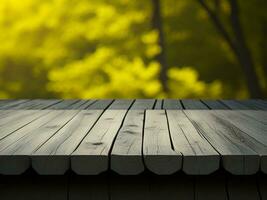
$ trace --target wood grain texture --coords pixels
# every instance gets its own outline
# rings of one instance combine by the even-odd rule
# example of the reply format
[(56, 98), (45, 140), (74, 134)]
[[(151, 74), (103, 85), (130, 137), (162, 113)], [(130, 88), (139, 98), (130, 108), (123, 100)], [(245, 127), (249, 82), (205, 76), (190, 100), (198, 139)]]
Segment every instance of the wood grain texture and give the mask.
[(235, 100), (220, 100), (220, 102), (221, 102), (231, 109), (234, 110), (247, 110), (251, 109), (251, 108), (247, 106), (242, 104), (239, 102)]
[(114, 100), (110, 99), (105, 99), (101, 100), (98, 100), (96, 101), (86, 109), (93, 110), (98, 110), (98, 109), (102, 110), (106, 109), (111, 105)]
[(156, 100), (152, 99), (136, 99), (134, 103), (131, 108), (131, 109), (135, 110), (134, 109), (136, 110), (141, 109), (153, 109), (154, 103), (155, 105)]
[(133, 100), (129, 99), (120, 99), (116, 100), (110, 105), (108, 109), (129, 109), (133, 102)]
[(161, 99), (157, 99), (156, 102), (155, 106), (154, 107), (155, 110), (161, 110), (163, 106), (163, 101), (165, 100)]
[(208, 110), (209, 108), (199, 100), (187, 99), (183, 100), (181, 100), (183, 105), (185, 109), (196, 110)]
[(108, 168), (109, 152), (110, 150), (116, 135), (120, 128), (123, 120), (127, 110), (106, 110), (105, 112), (98, 121), (81, 143), (77, 149), (72, 153), (71, 160), (71, 164), (72, 170), (78, 174), (83, 175), (93, 175), (98, 174), (107, 170)]
[(157, 174), (172, 174), (180, 170), (182, 165), (182, 156), (179, 152), (175, 152), (172, 148), (170, 134), (169, 136), (168, 124), (166, 116), (164, 110), (146, 110), (145, 123), (144, 134), (143, 151), (144, 161), (147, 168), (151, 171)]
[(215, 110), (223, 110), (230, 109), (225, 105), (220, 102), (221, 101), (214, 100), (202, 100), (202, 102), (206, 104), (210, 109)]
[(31, 155), (32, 166), (39, 174), (46, 175), (61, 175), (65, 173), (70, 167), (70, 154), (74, 151), (96, 122), (102, 113), (104, 111), (98, 110), (82, 110), (70, 121), (52, 137), (46, 142), (37, 150)]
[[(41, 117), (50, 112), (48, 111), (37, 111), (24, 110), (20, 111), (14, 111), (10, 117), (2, 118), (0, 120), (0, 129), (1, 127), (0, 136), (0, 140), (1, 140), (18, 130), (30, 124)], [(1, 149), (1, 145), (0, 147)]]
[(181, 110), (182, 108), (181, 102), (177, 99), (165, 99), (163, 103), (163, 109), (174, 109)]
[(248, 145), (256, 141), (253, 141), (244, 134), (243, 131), (232, 125), (227, 119), (217, 116), (214, 111), (189, 111), (184, 110), (185, 113), (198, 131), (202, 136), (206, 138), (213, 147), (221, 154), (222, 158), (222, 164), (224, 168), (232, 174), (241, 175), (255, 174), (258, 170), (260, 165), (260, 156), (252, 149)]
[(21, 110), (19, 109), (28, 110), (40, 109), (45, 109), (49, 107), (58, 103), (60, 103), (61, 100), (48, 100), (37, 99), (28, 101), (12, 106), (12, 109), (15, 110)]
[(183, 156), (183, 171), (187, 174), (196, 175), (200, 175), (209, 174), (219, 169), (220, 156), (201, 134), (200, 135), (190, 121), (182, 111), (167, 110), (167, 115), (169, 123), (169, 127), (172, 140), (174, 148), (177, 152), (181, 152)]
[[(5, 174), (21, 174), (29, 168), (30, 164), (30, 160), (29, 156), (39, 148), (44, 143), (58, 131), (75, 116), (79, 112), (74, 110), (69, 111), (56, 111), (55, 117), (50, 118), (47, 123), (44, 123), (36, 129), (30, 126), (24, 128), (19, 132), (14, 136), (14, 133), (0, 142), (3, 143), (6, 145), (6, 149), (2, 147), (5, 145), (1, 144), (2, 149), (0, 152), (0, 173)], [(11, 139), (15, 136), (17, 136), (14, 140)], [(44, 116), (47, 118), (49, 115)]]
[(3, 101), (5, 102), (1, 104), (0, 107), (1, 110), (10, 109), (11, 111), (13, 107), (18, 105), (21, 104), (25, 103), (26, 102), (30, 101), (31, 100), (22, 99), (20, 100), (15, 100)]
[(134, 175), (142, 173), (144, 171), (144, 167), (142, 159), (142, 135), (144, 115), (144, 110), (130, 110), (127, 115), (125, 119), (122, 127), (119, 131), (112, 150), (111, 155), (111, 169), (120, 174), (125, 175)]
[[(261, 170), (266, 173), (267, 173), (267, 134), (266, 136), (267, 130), (267, 118), (263, 118), (259, 117), (259, 119), (265, 120), (262, 122), (251, 117), (252, 113), (260, 115), (260, 113), (264, 113), (262, 114), (265, 115), (267, 114), (263, 111), (252, 111), (247, 111), (240, 112), (232, 111), (224, 111), (220, 112), (216, 111), (216, 114), (221, 117), (227, 119), (229, 124), (239, 130), (240, 130), (240, 136), (239, 136), (242, 142), (243, 142), (261, 156)], [(242, 114), (244, 113), (249, 113), (247, 114)]]

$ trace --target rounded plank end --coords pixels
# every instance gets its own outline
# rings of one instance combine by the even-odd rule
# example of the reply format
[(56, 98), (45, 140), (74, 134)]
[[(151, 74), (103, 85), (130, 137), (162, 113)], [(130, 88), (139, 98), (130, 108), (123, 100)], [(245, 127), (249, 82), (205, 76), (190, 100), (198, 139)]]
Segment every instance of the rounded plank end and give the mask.
[(149, 171), (159, 175), (170, 175), (175, 173), (182, 169), (182, 156), (180, 155), (145, 155), (144, 158), (145, 164)]
[(142, 160), (142, 156), (138, 155), (120, 155), (112, 154), (111, 157), (111, 169), (115, 172), (121, 175), (137, 175), (143, 172), (144, 170), (144, 165)]
[(31, 156), (33, 170), (34, 169), (38, 174), (43, 175), (64, 175), (69, 168), (70, 168), (70, 160), (67, 156), (53, 155), (33, 155), (35, 156)]
[(224, 169), (234, 175), (251, 175), (255, 174), (259, 171), (260, 167), (260, 156), (256, 155), (231, 155), (227, 156), (223, 156), (222, 161), (222, 162)]
[(208, 175), (218, 170), (220, 166), (220, 156), (218, 155), (194, 155), (190, 156), (183, 156), (183, 170), (186, 174), (191, 175)]
[(79, 175), (97, 175), (108, 170), (108, 156), (102, 155), (72, 155), (71, 158), (71, 167), (74, 172)]
[(267, 174), (267, 155), (263, 155), (262, 157), (261, 155), (261, 165), (260, 163), (261, 166), (260, 167), (262, 172), (266, 174)]
[(0, 158), (0, 174), (7, 175), (19, 175), (23, 173), (28, 169), (30, 168), (30, 159), (28, 156), (22, 155), (1, 155)]

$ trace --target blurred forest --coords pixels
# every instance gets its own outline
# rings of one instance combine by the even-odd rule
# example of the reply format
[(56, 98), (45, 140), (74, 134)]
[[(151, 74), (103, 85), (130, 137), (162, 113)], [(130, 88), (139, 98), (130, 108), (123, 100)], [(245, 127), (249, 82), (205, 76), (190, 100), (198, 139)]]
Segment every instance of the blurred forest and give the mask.
[(5, 0), (1, 0), (0, 7), (0, 98), (212, 98), (262, 98), (267, 96), (267, 0), (261, 0), (149, 0), (143, 1), (135, 0)]

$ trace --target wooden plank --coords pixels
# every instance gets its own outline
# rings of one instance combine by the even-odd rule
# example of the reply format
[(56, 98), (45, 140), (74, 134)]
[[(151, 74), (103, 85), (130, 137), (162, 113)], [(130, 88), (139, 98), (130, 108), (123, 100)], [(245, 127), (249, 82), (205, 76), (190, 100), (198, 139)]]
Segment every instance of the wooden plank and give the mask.
[(154, 103), (155, 105), (156, 100), (152, 99), (136, 99), (134, 103), (131, 108), (132, 109), (138, 110), (139, 109), (153, 109)]
[(60, 102), (57, 104), (51, 106), (47, 109), (55, 110), (66, 109), (71, 109), (73, 105), (74, 105), (80, 101), (76, 99), (77, 100), (64, 100)]
[(70, 154), (74, 151), (96, 122), (102, 113), (104, 111), (98, 110), (83, 110), (79, 113), (69, 122), (61, 129), (51, 138), (45, 143), (36, 151), (32, 154), (31, 158), (32, 162), (32, 166), (38, 174), (47, 175), (61, 175), (65, 173), (69, 169), (70, 163)]
[(79, 176), (72, 174), (71, 173), (70, 179), (68, 195), (68, 199), (65, 200), (108, 200), (110, 199), (109, 194), (110, 193), (108, 184), (109, 182), (106, 176), (89, 176), (91, 177), (85, 176)]
[(2, 118), (0, 120), (0, 125), (1, 129), (0, 134), (0, 140), (8, 136), (14, 132), (20, 129), (36, 120), (45, 115), (50, 112), (48, 111), (38, 111), (25, 110), (21, 111), (14, 111), (10, 117)]
[(200, 175), (209, 174), (219, 169), (220, 156), (214, 149), (206, 140), (203, 136), (199, 134), (195, 128), (183, 112), (184, 111), (167, 110), (167, 114), (169, 125), (170, 132), (173, 144), (175, 151), (182, 153), (183, 157), (183, 170), (186, 174), (195, 175)]
[(121, 100), (123, 99), (119, 99), (117, 100), (116, 100), (110, 105), (108, 109), (129, 109), (133, 102), (134, 101), (129, 99), (125, 99)]
[(208, 110), (209, 108), (199, 100), (187, 99), (183, 100), (181, 100), (183, 105), (185, 109), (196, 110)]
[(227, 187), (229, 198), (229, 200), (261, 200), (260, 195), (259, 195), (255, 176), (229, 176), (228, 179), (227, 183)]
[(111, 169), (120, 174), (125, 175), (134, 175), (142, 173), (144, 171), (144, 167), (142, 159), (142, 135), (144, 115), (144, 110), (130, 110), (127, 115), (125, 119), (122, 127), (119, 131), (114, 144), (111, 154)]
[(230, 109), (225, 105), (220, 102), (221, 101), (214, 100), (210, 100), (204, 99), (206, 100), (202, 100), (203, 103), (207, 105), (210, 109), (215, 110), (223, 110)]
[(196, 176), (195, 181), (195, 199), (198, 200), (228, 200), (226, 184), (226, 178), (225, 173), (221, 173), (217, 174), (218, 173), (207, 176)]
[(250, 117), (255, 120), (265, 125), (267, 125), (266, 118), (267, 120), (267, 112), (263, 111), (255, 110), (239, 110), (241, 111), (237, 111), (239, 112), (243, 115), (247, 115), (245, 116)]
[(12, 107), (13, 107), (20, 104), (30, 101), (30, 100), (23, 99), (21, 100), (15, 100), (9, 101), (4, 103), (4, 105), (1, 105), (0, 108), (2, 110), (8, 109), (12, 109)]
[(123, 121), (125, 115), (127, 111), (125, 110), (106, 110), (99, 120), (84, 139), (76, 150), (72, 153), (71, 160), (71, 164), (72, 170), (78, 174), (83, 175), (93, 175), (98, 174), (107, 170), (108, 169), (109, 153), (116, 135), (120, 128)]
[(55, 104), (59, 103), (61, 101), (59, 100), (45, 100), (38, 99), (29, 101), (19, 104), (18, 104), (12, 107), (13, 110), (18, 110), (23, 109), (28, 110), (32, 109), (30, 110), (37, 109), (44, 109)]
[(182, 166), (182, 156), (179, 152), (175, 152), (172, 148), (171, 141), (168, 128), (168, 124), (166, 116), (164, 110), (147, 110), (145, 117), (145, 123), (143, 143), (143, 150), (145, 166), (151, 171), (157, 174), (172, 174), (180, 170)]
[[(242, 143), (244, 139), (245, 140), (249, 142), (245, 144), (248, 146), (256, 152), (261, 156), (261, 170), (266, 173), (267, 173), (267, 134), (266, 136), (267, 130), (267, 118), (262, 118), (262, 120), (265, 120), (265, 123), (261, 123), (261, 121), (258, 121), (250, 117), (239, 112), (233, 111), (219, 111), (221, 112), (216, 112), (217, 115), (228, 120), (232, 125), (234, 127), (235, 125), (236, 129), (238, 129), (242, 131), (240, 136), (242, 140)], [(254, 112), (263, 113), (266, 111), (254, 111)], [(247, 111), (245, 112), (252, 113), (252, 111), (251, 111)]]
[(251, 108), (249, 107), (244, 105), (237, 101), (233, 100), (220, 100), (220, 102), (221, 102), (230, 108), (230, 109), (235, 110), (248, 110)]
[(245, 175), (254, 174), (258, 171), (260, 164), (260, 158), (258, 154), (247, 145), (251, 145), (256, 142), (247, 136), (249, 135), (244, 134), (243, 131), (234, 126), (230, 123), (224, 118), (219, 117), (214, 111), (191, 111), (187, 110), (189, 111), (184, 111), (190, 120), (201, 135), (206, 138), (213, 147), (221, 154), (222, 158), (222, 164), (224, 168), (228, 171), (233, 174), (240, 175)]
[(156, 102), (154, 109), (157, 110), (161, 110), (163, 105), (163, 100), (161, 99), (157, 99)]
[(163, 109), (176, 109), (181, 110), (183, 109), (180, 101), (175, 99), (165, 99), (163, 105)]
[(112, 99), (106, 99), (102, 100), (98, 100), (87, 108), (87, 109), (94, 110), (101, 109), (103, 110), (108, 108), (113, 101)]
[(260, 101), (251, 99), (249, 100), (245, 100), (237, 101), (240, 103), (252, 109), (257, 110), (267, 110), (267, 105), (266, 105)]
[[(0, 152), (0, 173), (5, 174), (9, 174), (13, 175), (20, 174), (26, 171), (30, 166), (30, 159), (29, 155), (36, 151), (44, 143), (65, 125), (80, 111), (74, 110), (67, 110), (65, 111), (52, 111), (57, 113), (55, 117), (51, 118), (47, 123), (43, 123), (38, 129), (31, 127), (31, 125), (26, 128), (20, 129), (21, 131), (17, 135), (16, 140), (11, 140), (14, 133), (0, 142), (10, 143), (6, 148), (2, 148)], [(46, 115), (46, 117), (50, 115)]]

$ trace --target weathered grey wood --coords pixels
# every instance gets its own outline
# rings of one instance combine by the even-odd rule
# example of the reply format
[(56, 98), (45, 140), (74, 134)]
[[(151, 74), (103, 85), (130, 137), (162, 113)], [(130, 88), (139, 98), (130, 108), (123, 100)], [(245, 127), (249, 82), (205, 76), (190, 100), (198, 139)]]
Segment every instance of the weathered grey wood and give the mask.
[(130, 110), (127, 115), (125, 119), (122, 127), (119, 131), (114, 144), (111, 154), (111, 169), (120, 174), (125, 175), (134, 175), (139, 174), (144, 171), (144, 167), (142, 159), (142, 135), (144, 115), (144, 110)]
[(98, 100), (88, 107), (87, 109), (94, 110), (100, 109), (102, 110), (106, 109), (110, 106), (113, 101), (112, 99), (105, 99), (103, 100)]
[(202, 102), (206, 104), (210, 109), (215, 110), (223, 110), (230, 109), (225, 105), (220, 102), (221, 101), (214, 100), (202, 100)]
[(119, 99), (117, 100), (116, 100), (107, 108), (110, 109), (129, 109), (133, 102), (133, 100), (127, 99), (122, 99), (124, 100)]
[(132, 109), (137, 109), (135, 110), (142, 109), (152, 109), (154, 105), (156, 100), (152, 99), (136, 99), (134, 103), (131, 108)]
[(81, 176), (71, 175), (70, 179), (68, 195), (68, 199), (65, 200), (108, 200), (110, 199), (109, 194), (110, 193), (108, 184), (109, 184), (107, 177), (103, 176), (89, 176), (91, 177), (85, 176)]
[(62, 100), (45, 100), (37, 99), (35, 100), (27, 101), (23, 103), (18, 104), (12, 107), (13, 110), (18, 110), (23, 109), (27, 110), (40, 109), (44, 109), (56, 104), (60, 102)]
[(257, 187), (256, 178), (255, 176), (229, 176), (228, 178), (227, 185), (229, 200), (261, 200), (259, 195)]
[(208, 110), (209, 108), (199, 100), (187, 99), (183, 100), (181, 100), (183, 105), (185, 109), (196, 110)]
[(163, 105), (163, 100), (161, 99), (157, 99), (156, 102), (154, 109), (157, 110), (161, 110)]
[(195, 191), (194, 190), (194, 178), (191, 176), (183, 175), (179, 174), (178, 176), (174, 175), (170, 176), (158, 176), (148, 177), (150, 182), (150, 192), (149, 199), (154, 200), (164, 200), (168, 199), (169, 200), (194, 200)]
[[(22, 128), (27, 125), (28, 125), (34, 121), (50, 112), (48, 111), (36, 111), (28, 110), (25, 110), (21, 111), (16, 111), (12, 112), (13, 116), (8, 117), (0, 119), (0, 129), (1, 127), (0, 136), (0, 140), (8, 136), (14, 132)], [(1, 149), (1, 145), (0, 147)]]
[(27, 127), (23, 129), (19, 132), (20, 138), (17, 138), (14, 142), (10, 141), (14, 133), (8, 137), (0, 142), (6, 141), (4, 143), (11, 142), (8, 146), (0, 151), (0, 173), (5, 174), (20, 174), (27, 170), (30, 166), (30, 160), (29, 155), (36, 151), (38, 148), (58, 131), (76, 115), (80, 111), (74, 110), (68, 111), (52, 111), (58, 113), (55, 118), (51, 118), (48, 122), (43, 124), (36, 129), (34, 129), (31, 127)]
[(239, 102), (235, 100), (220, 100), (220, 102), (221, 102), (230, 108), (230, 109), (235, 110), (248, 110), (251, 108), (247, 106), (242, 104)]
[(113, 175), (111, 176), (110, 177), (110, 184), (109, 182), (110, 188), (110, 200), (137, 200), (143, 200), (152, 199), (150, 198), (149, 197), (150, 190), (149, 186), (149, 182), (145, 176), (125, 176)]
[(145, 120), (144, 137), (143, 147), (144, 161), (147, 168), (151, 171), (157, 174), (172, 174), (180, 170), (182, 165), (182, 156), (180, 153), (176, 152), (172, 149), (170, 136), (169, 133), (166, 115), (164, 110), (146, 110)]
[(214, 149), (206, 140), (203, 136), (199, 134), (195, 128), (183, 112), (184, 111), (167, 110), (167, 114), (169, 125), (170, 132), (174, 148), (177, 152), (181, 152), (183, 156), (183, 171), (188, 174), (194, 175), (198, 175), (209, 174), (219, 169), (220, 156)]
[(37, 150), (31, 155), (32, 166), (39, 174), (48, 175), (61, 175), (65, 173), (69, 169), (70, 165), (70, 155), (76, 148), (82, 140), (87, 134), (88, 132), (96, 122), (100, 116), (103, 111), (99, 110), (83, 110), (79, 113), (69, 122), (52, 137)]
[(71, 159), (71, 164), (72, 170), (78, 174), (83, 175), (91, 175), (98, 174), (107, 170), (108, 168), (109, 152), (111, 148), (114, 139), (121, 126), (123, 120), (127, 110), (106, 110), (104, 113), (79, 146), (72, 154)]
[(54, 105), (48, 107), (47, 110), (80, 110), (87, 109), (89, 107), (94, 104), (95, 100), (64, 100)]
[(225, 174), (211, 174), (213, 175), (205, 176), (196, 176), (195, 183), (195, 200), (228, 200), (226, 184), (226, 178)]
[(242, 115), (246, 115), (246, 116), (251, 118), (265, 125), (267, 125), (266, 118), (267, 120), (267, 113), (266, 111), (252, 110), (239, 110), (238, 113), (239, 111)]
[(163, 105), (163, 109), (177, 109), (181, 110), (182, 108), (181, 102), (177, 99), (178, 100), (174, 99), (165, 99)]
[[(267, 118), (261, 119), (266, 121), (263, 123), (252, 118), (247, 115), (240, 113), (242, 112), (230, 111), (216, 111), (216, 114), (221, 117), (227, 119), (236, 130), (241, 130), (239, 136), (242, 142), (244, 143), (256, 152), (261, 156), (261, 170), (266, 173), (267, 173), (267, 123)], [(254, 113), (264, 113), (264, 111), (254, 111)], [(252, 111), (243, 111), (245, 112), (252, 113)], [(237, 132), (236, 135), (238, 135)]]
[(256, 100), (243, 100), (241, 101), (237, 101), (240, 103), (254, 110), (267, 110), (267, 105), (266, 105), (260, 101)]
[(1, 110), (9, 109), (13, 109), (11, 108), (13, 107), (20, 104), (30, 101), (30, 100), (23, 99), (21, 100), (14, 100), (6, 102), (2, 105), (0, 107)]
[(254, 141), (247, 137), (247, 135), (243, 133), (243, 131), (234, 126), (225, 119), (220, 117), (216, 115), (214, 111), (191, 111), (187, 110), (189, 111), (184, 111), (200, 134), (207, 139), (212, 146), (222, 155), (222, 164), (225, 169), (231, 173), (239, 175), (254, 174), (258, 171), (260, 164), (260, 158), (258, 154), (247, 145), (252, 145)]

